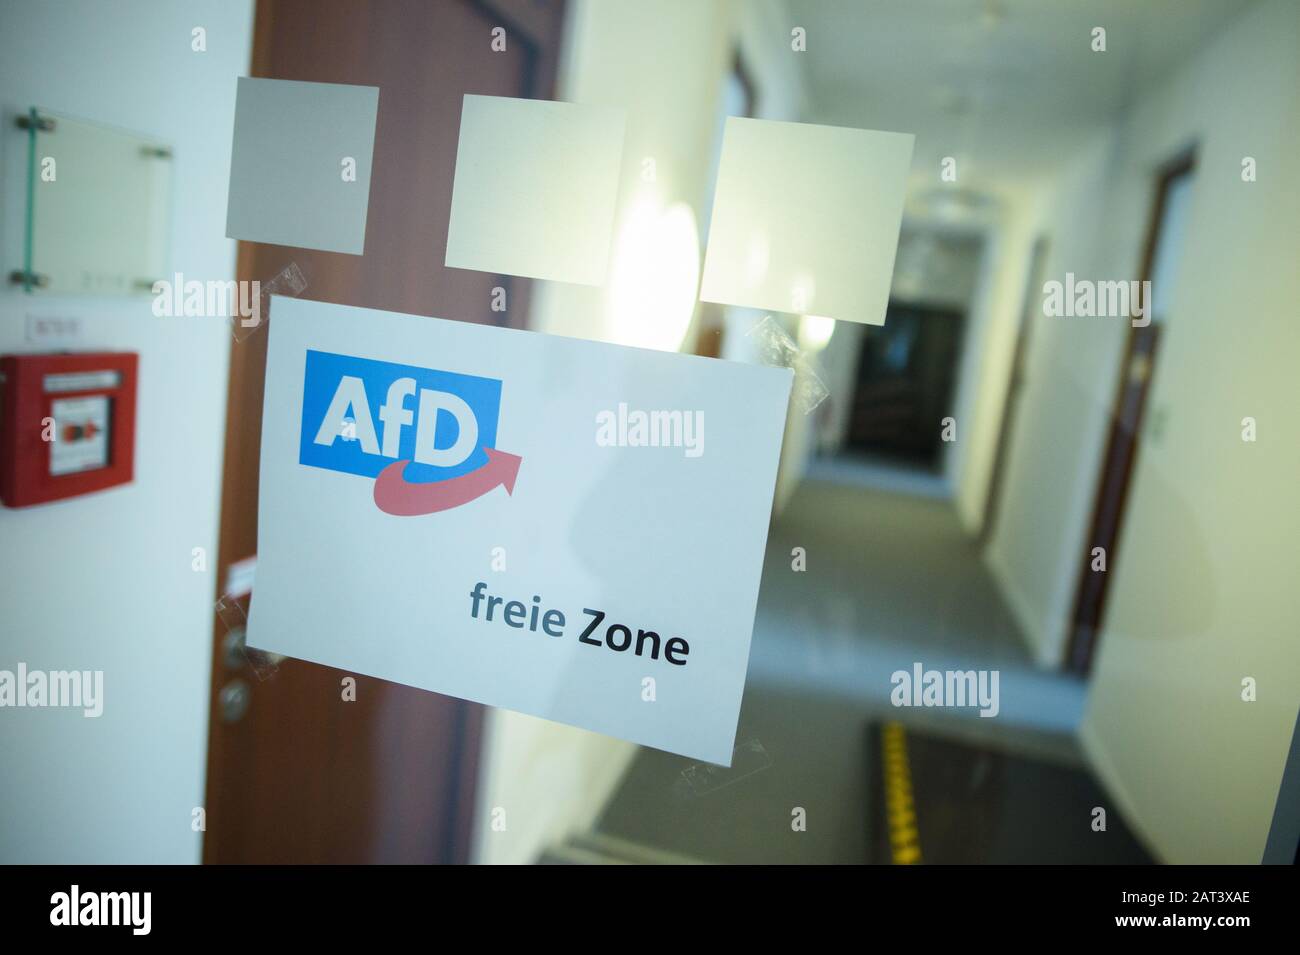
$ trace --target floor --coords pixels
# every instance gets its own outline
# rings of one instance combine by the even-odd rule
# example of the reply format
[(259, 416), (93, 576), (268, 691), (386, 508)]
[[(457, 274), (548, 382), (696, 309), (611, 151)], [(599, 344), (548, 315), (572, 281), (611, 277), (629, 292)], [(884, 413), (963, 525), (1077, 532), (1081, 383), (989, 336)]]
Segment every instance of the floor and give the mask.
[(882, 864), (1011, 864), (1029, 862), (1078, 865), (1101, 864), (1150, 864), (1153, 860), (1127, 826), (1094, 776), (1084, 767), (1074, 767), (993, 751), (985, 746), (961, 743), (896, 724), (877, 725), (868, 735), (869, 758), (873, 772), (867, 801), (880, 808), (872, 814), (871, 862)]
[[(1036, 667), (975, 546), (963, 533), (939, 479), (838, 459), (815, 465), (770, 533), (733, 769), (721, 770), (644, 748), (596, 827), (600, 834), (685, 857), (718, 862), (842, 863), (867, 861), (869, 853), (867, 724), (889, 718), (937, 734), (1068, 766), (1080, 763), (1073, 739), (1083, 708), (1083, 683)], [(975, 709), (897, 708), (890, 705), (891, 674), (917, 663), (926, 669), (999, 670), (1000, 712), (996, 718), (980, 718)], [(803, 547), (807, 570), (792, 569), (793, 549)]]

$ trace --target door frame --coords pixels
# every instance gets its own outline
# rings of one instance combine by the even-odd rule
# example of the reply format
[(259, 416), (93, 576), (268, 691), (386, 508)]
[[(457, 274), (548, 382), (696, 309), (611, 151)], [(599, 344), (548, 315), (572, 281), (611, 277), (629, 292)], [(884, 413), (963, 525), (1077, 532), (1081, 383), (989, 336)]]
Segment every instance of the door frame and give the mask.
[[(1109, 430), (1099, 472), (1091, 515), (1080, 561), (1069, 626), (1065, 669), (1083, 676), (1090, 672), (1100, 637), (1127, 502), (1141, 447), (1141, 428), (1154, 377), (1163, 323), (1152, 311), (1150, 323), (1143, 327), (1130, 325), (1114, 389)], [(1196, 145), (1183, 150), (1158, 168), (1141, 260), (1140, 280), (1149, 282), (1161, 236), (1161, 225), (1171, 188), (1176, 181), (1193, 173), (1196, 167)], [(1093, 571), (1092, 550), (1104, 547), (1105, 570)], [(1145, 361), (1145, 370), (1137, 381), (1130, 372), (1137, 361)]]
[(985, 500), (984, 511), (977, 540), (978, 546), (984, 549), (991, 542), (1001, 508), (1001, 495), (1010, 443), (1023, 390), (1033, 315), (1040, 312), (1039, 301), (1048, 257), (1050, 253), (1050, 239), (1045, 235), (1037, 235), (1031, 244), (1030, 259), (1010, 373), (1007, 383), (997, 444)]
[[(214, 601), (224, 597), (231, 565), (255, 555), (258, 482), (256, 463), (260, 454), (262, 399), (254, 380), (265, 372), (266, 329), (259, 329), (247, 340), (232, 344), (229, 361)], [(561, 44), (567, 10), (564, 0), (547, 0), (521, 5), (498, 0), (462, 0), (489, 20), (506, 28), (511, 45), (523, 50), (525, 86), (517, 95), (527, 98), (551, 98), (556, 88)], [(441, 801), (452, 815), (436, 851), (440, 862), (470, 862), (473, 823), (483, 729), (483, 706), (462, 700), (454, 700), (448, 769), (441, 781)], [(204, 806), (213, 805), (213, 786), (230, 784), (228, 779), (220, 779), (220, 689), (233, 674), (225, 665), (227, 625), (214, 608)], [(276, 3), (260, 0), (256, 4), (249, 76), (273, 77), (272, 48)], [(527, 279), (499, 275), (496, 282), (508, 288), (511, 305), (508, 322), (515, 328), (526, 324), (531, 286)], [(237, 246), (236, 277), (243, 280), (254, 278), (258, 245), (241, 241)], [(204, 835), (203, 861), (221, 861), (214, 858), (212, 841)]]

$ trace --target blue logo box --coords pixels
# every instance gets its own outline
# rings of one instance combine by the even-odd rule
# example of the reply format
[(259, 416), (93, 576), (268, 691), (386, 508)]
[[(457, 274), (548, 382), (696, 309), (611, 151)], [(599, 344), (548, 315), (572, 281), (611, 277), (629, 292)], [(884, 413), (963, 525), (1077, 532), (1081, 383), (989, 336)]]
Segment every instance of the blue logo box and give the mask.
[[(324, 352), (308, 350), (306, 356), (299, 458), (300, 464), (373, 478), (396, 460), (411, 460), (404, 475), (410, 483), (440, 482), (476, 470), (489, 462), (484, 447), (495, 447), (502, 385), (500, 380)], [(478, 421), (478, 440), (472, 453), (464, 461), (447, 468), (414, 462), (415, 435), (419, 420), (419, 391), (447, 392), (465, 401)], [(404, 408), (412, 414), (412, 422), (401, 427), (397, 458), (364, 452), (361, 440), (343, 437), (332, 424), (333, 442), (327, 446), (314, 441), (344, 376), (360, 379), (364, 387), (365, 410), (349, 404), (344, 415), (359, 423), (356, 430), (362, 433), (362, 416), (368, 416), (381, 447), (385, 427), (395, 427), (395, 423), (381, 421), (379, 412), (387, 397), (389, 386), (399, 378), (414, 379), (417, 391), (405, 399)], [(450, 448), (457, 440), (460, 427), (454, 415), (440, 409), (434, 432), (434, 448)]]

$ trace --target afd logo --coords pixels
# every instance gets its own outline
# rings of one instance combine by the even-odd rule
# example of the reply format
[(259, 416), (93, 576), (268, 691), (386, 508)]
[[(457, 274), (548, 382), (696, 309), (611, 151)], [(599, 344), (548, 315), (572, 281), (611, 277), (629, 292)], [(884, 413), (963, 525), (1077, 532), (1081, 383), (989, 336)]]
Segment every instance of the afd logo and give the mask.
[(502, 385), (499, 380), (310, 350), (306, 354), (299, 462), (304, 465), (374, 478), (374, 502), (385, 513), (406, 516), (434, 513), (470, 502), (500, 485), (511, 495), (522, 458), (495, 449)]

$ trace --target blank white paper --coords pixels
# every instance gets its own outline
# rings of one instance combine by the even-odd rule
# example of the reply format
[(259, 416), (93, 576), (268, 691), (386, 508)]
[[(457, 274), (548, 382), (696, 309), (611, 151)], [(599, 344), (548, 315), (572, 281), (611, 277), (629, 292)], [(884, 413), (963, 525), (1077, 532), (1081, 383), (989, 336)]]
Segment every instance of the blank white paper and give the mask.
[(880, 325), (884, 323), (902, 215), (905, 187), (914, 141), (914, 135), (857, 129), (731, 117), (727, 122), (708, 240), (701, 299), (710, 302)]
[(604, 284), (608, 259), (623, 149), (624, 113), (619, 109), (548, 101), (469, 95), (464, 96), (445, 264), (449, 267), (591, 285)]

